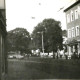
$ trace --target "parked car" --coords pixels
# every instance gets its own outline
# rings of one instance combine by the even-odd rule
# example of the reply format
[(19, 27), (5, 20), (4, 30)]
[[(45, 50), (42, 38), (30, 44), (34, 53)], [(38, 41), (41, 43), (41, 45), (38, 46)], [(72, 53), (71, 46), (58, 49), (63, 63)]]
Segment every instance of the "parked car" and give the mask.
[(21, 55), (18, 55), (17, 58), (19, 59), (23, 59), (25, 57)]
[(8, 58), (11, 59), (14, 57), (12, 55), (8, 55)]

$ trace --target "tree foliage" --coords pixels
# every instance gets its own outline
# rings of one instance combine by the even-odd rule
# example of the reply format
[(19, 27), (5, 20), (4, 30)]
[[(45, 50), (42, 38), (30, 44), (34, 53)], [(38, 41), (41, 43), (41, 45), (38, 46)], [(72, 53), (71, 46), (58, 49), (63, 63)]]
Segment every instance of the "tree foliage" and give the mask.
[(61, 49), (62, 49), (62, 44), (63, 40), (62, 35), (62, 30), (60, 25), (61, 23), (60, 22), (50, 18), (51, 19), (45, 19), (35, 27), (32, 34), (33, 40), (36, 46), (36, 48), (41, 48), (39, 49), (43, 48), (40, 46), (42, 45), (41, 42), (42, 44), (41, 40), (42, 42), (41, 38), (41, 34), (37, 34), (43, 32), (43, 36), (45, 36), (43, 38), (44, 42), (44, 46), (45, 52), (49, 52), (54, 51), (52, 52), (57, 52), (58, 48)]
[(67, 37), (67, 30), (63, 30), (62, 33), (63, 36)]
[(16, 28), (16, 29), (9, 31), (7, 36), (8, 46), (8, 52), (11, 51), (20, 51), (21, 53), (25, 52), (25, 53), (29, 51), (29, 44), (31, 40), (30, 37), (29, 33), (26, 29), (22, 28)]

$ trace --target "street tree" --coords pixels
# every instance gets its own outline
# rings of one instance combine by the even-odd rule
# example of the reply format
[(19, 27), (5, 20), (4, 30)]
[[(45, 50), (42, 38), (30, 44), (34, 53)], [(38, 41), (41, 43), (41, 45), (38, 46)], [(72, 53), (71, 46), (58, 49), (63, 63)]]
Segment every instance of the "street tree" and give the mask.
[(67, 30), (62, 30), (62, 35), (65, 37), (67, 37)]
[(23, 53), (27, 53), (27, 55), (29, 51), (30, 52), (29, 48), (29, 44), (31, 40), (29, 32), (25, 29), (23, 28), (16, 28), (16, 29), (9, 31), (8, 34), (7, 39), (8, 43), (8, 47), (6, 48), (8, 48), (8, 52), (11, 51), (18, 51), (22, 54)]
[[(46, 28), (42, 26), (42, 23), (39, 23), (34, 29), (31, 35), (33, 43), (33, 48), (34, 50), (39, 49), (40, 49), (41, 52), (42, 50), (42, 31), (44, 36), (45, 29)], [(44, 37), (43, 36), (43, 38), (44, 38)]]
[(60, 22), (50, 18), (51, 19), (45, 19), (35, 27), (33, 31), (32, 36), (36, 45), (37, 45), (37, 49), (39, 47), (41, 47), (41, 34), (38, 34), (38, 32), (43, 32), (43, 33), (44, 39), (43, 37), (44, 43), (44, 51), (50, 53), (48, 52), (53, 52), (54, 53), (58, 51), (59, 48), (61, 51), (62, 47), (62, 43), (63, 41), (62, 34), (61, 23)]
[(47, 32), (48, 37), (47, 35), (48, 39), (48, 43), (49, 45), (48, 50), (53, 52), (54, 57), (53, 55), (54, 58), (56, 52), (57, 52), (57, 59), (58, 57), (58, 52), (57, 51), (61, 50), (62, 48), (62, 44), (63, 40), (62, 36), (62, 32), (60, 24), (62, 24), (58, 21), (56, 21), (52, 19), (48, 19), (50, 20), (45, 20), (43, 21), (50, 23), (46, 26)]

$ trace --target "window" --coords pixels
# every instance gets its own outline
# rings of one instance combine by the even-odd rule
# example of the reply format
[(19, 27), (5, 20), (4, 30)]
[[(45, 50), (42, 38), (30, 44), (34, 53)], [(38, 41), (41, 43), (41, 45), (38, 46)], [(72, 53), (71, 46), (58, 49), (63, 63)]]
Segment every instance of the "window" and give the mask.
[(70, 30), (68, 28), (68, 39), (69, 37), (69, 32)]
[(68, 38), (71, 38), (71, 31), (72, 30), (68, 29)]
[(74, 31), (72, 27), (72, 36), (73, 38)]
[(78, 18), (80, 15), (80, 6), (78, 6)]
[(73, 11), (71, 11), (71, 21), (75, 20), (74, 19)]
[(76, 36), (79, 36), (79, 26), (76, 26)]
[(71, 22), (70, 21), (70, 14), (67, 14), (67, 23)]
[(76, 9), (75, 12), (75, 19), (78, 19), (78, 9)]
[(72, 31), (72, 37), (75, 37), (75, 30), (73, 26)]

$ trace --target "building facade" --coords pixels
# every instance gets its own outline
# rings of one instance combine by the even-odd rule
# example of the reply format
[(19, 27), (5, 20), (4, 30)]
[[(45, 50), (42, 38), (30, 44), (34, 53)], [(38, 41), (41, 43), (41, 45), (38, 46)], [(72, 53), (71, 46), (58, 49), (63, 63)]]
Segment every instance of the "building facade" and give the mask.
[(64, 10), (64, 11), (66, 14), (66, 19), (67, 33), (67, 45), (68, 55), (70, 56), (75, 52), (78, 56), (80, 52), (80, 0), (77, 0), (77, 1)]
[(7, 58), (6, 45), (6, 33), (7, 35), (6, 28), (6, 18), (4, 4), (4, 0), (0, 0), (0, 80), (5, 80), (5, 76), (7, 72)]

